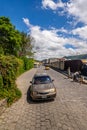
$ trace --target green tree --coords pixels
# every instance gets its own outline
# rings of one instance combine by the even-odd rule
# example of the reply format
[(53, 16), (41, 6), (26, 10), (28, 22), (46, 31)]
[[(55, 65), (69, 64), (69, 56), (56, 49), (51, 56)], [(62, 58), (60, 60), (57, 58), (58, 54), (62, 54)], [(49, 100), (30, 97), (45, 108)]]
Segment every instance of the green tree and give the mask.
[(22, 38), (22, 41), (20, 54), (23, 56), (28, 55), (26, 56), (31, 56), (29, 57), (33, 56), (33, 54), (32, 50), (33, 46), (31, 44), (32, 40), (31, 36), (26, 34), (27, 33), (22, 32), (21, 34)]
[(4, 52), (5, 56), (7, 54), (16, 55), (17, 56), (18, 55), (21, 48), (21, 42), (22, 38), (21, 40), (21, 35), (19, 31), (14, 28), (16, 27), (12, 25), (9, 18), (2, 16), (4, 17), (0, 17), (0, 46)]

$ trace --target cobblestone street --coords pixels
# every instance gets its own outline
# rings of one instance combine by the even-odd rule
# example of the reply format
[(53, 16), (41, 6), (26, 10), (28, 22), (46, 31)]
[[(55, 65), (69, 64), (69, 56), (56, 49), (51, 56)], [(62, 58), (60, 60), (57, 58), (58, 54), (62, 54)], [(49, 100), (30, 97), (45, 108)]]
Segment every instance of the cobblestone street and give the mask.
[(36, 74), (37, 69), (33, 69), (27, 72), (26, 72), (17, 79), (17, 85), (20, 89), (22, 92), (22, 98), (11, 106), (12, 107), (7, 108), (4, 113), (0, 116), (0, 130), (87, 130), (87, 85), (83, 84), (80, 84), (72, 81), (72, 79), (69, 79), (65, 76), (51, 69), (46, 72), (54, 79), (54, 83), (57, 89), (57, 96), (55, 100), (53, 101), (33, 102), (28, 99), (28, 91), (30, 83), (31, 80), (34, 74), (35, 72)]

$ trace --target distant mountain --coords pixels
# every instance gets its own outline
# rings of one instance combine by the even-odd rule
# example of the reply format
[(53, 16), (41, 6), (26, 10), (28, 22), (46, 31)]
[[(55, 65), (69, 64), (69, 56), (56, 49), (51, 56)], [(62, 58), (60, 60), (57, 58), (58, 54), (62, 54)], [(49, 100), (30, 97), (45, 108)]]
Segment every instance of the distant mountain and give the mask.
[(76, 59), (87, 59), (87, 54), (82, 54), (80, 55), (68, 56), (66, 56), (63, 58), (75, 60)]

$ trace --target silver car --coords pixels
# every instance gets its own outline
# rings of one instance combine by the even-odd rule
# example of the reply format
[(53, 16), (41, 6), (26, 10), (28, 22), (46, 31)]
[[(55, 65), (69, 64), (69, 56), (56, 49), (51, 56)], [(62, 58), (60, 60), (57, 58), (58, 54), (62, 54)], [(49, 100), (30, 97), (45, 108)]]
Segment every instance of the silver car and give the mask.
[(49, 75), (47, 74), (41, 73), (43, 74), (35, 74), (32, 80), (32, 81), (29, 82), (31, 83), (30, 90), (30, 97), (34, 100), (39, 100), (54, 99), (56, 96), (56, 89), (53, 83), (53, 81)]

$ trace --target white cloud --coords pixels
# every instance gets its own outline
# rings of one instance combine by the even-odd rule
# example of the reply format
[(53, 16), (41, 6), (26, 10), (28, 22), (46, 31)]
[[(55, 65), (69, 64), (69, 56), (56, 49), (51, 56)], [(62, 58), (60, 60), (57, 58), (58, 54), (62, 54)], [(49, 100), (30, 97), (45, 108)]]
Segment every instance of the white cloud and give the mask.
[(32, 26), (30, 23), (30, 22), (28, 18), (23, 18), (23, 22), (29, 27), (33, 27)]
[(42, 4), (43, 8), (47, 9), (48, 8), (52, 9), (53, 10), (57, 10), (55, 9), (60, 8), (64, 7), (64, 3), (62, 2), (61, 1), (62, 0), (59, 0), (59, 2), (56, 3), (52, 0), (42, 0)]
[(72, 30), (72, 33), (75, 35), (79, 35), (80, 37), (81, 38), (85, 40), (87, 40), (87, 26), (86, 26)]
[(79, 21), (84, 23), (87, 24), (87, 0), (71, 0), (68, 2), (64, 3), (60, 0), (58, 2), (54, 2), (54, 0), (42, 0), (42, 5), (44, 9), (50, 8), (51, 9), (54, 11), (55, 9), (55, 12), (58, 8), (62, 8), (63, 9), (60, 14), (61, 15), (65, 13), (63, 12), (67, 12), (69, 16), (73, 16), (74, 17), (76, 21), (75, 20), (76, 24), (78, 20), (79, 23)]
[[(50, 30), (44, 29), (40, 28), (42, 27), (36, 26), (35, 26), (27, 22), (25, 22), (25, 19), (23, 19), (25, 24), (29, 27), (30, 33), (30, 34), (34, 39), (34, 41), (32, 41), (32, 45), (34, 45), (34, 49), (33, 49), (35, 53), (35, 58), (41, 60), (46, 58), (59, 57), (70, 55), (74, 55), (78, 53), (82, 54), (83, 53), (87, 53), (87, 48), (86, 50), (87, 43), (84, 41), (82, 41), (72, 37), (73, 38), (65, 38), (58, 35), (58, 32), (62, 31), (63, 33), (63, 31), (67, 33), (67, 32), (68, 31), (63, 28), (58, 30), (58, 29), (53, 28), (53, 29), (51, 28)], [(66, 44), (70, 44), (77, 49), (72, 48), (68, 47), (70, 48), (66, 48), (65, 46)], [(79, 31), (73, 30), (72, 32), (75, 34), (76, 33), (81, 32)], [(28, 18), (27, 21), (29, 21)], [(80, 36), (80, 33), (79, 34)]]
[(50, 28), (53, 33), (62, 32), (63, 33), (67, 33), (68, 31), (62, 27), (63, 28), (57, 29), (53, 27)]
[(80, 21), (81, 21), (87, 24), (87, 18), (86, 20), (87, 14), (87, 0), (72, 0), (68, 3), (67, 4), (67, 12), (71, 15), (75, 16), (79, 22)]

